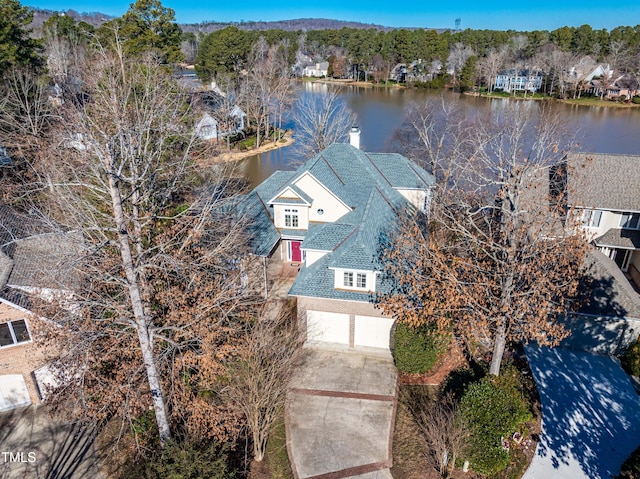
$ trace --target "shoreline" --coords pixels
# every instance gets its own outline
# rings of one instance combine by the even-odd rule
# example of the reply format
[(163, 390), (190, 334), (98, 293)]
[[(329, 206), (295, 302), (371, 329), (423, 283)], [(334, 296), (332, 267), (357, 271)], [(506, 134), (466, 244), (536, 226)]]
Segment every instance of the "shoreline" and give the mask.
[(276, 143), (272, 141), (263, 144), (258, 148), (254, 148), (249, 150), (239, 151), (226, 151), (217, 156), (216, 160), (227, 162), (233, 162), (242, 160), (252, 156), (281, 148), (293, 144), (295, 141), (291, 132), (287, 131), (282, 139)]

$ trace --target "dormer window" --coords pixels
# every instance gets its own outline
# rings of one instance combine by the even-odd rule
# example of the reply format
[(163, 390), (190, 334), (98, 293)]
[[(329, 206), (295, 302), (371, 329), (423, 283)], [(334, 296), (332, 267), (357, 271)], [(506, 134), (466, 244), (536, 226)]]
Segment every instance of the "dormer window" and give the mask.
[[(342, 287), (348, 288), (367, 289), (367, 273), (357, 273), (348, 271), (343, 273), (343, 282)], [(354, 275), (355, 277), (355, 287), (354, 284)]]
[(285, 209), (285, 227), (294, 228), (299, 228), (299, 209)]

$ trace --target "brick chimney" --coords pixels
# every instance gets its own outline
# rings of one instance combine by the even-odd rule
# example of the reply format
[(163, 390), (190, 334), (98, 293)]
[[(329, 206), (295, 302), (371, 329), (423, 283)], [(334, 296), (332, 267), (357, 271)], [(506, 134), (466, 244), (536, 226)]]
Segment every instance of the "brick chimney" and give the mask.
[(355, 148), (360, 149), (360, 130), (357, 126), (353, 126), (350, 131), (349, 133), (350, 139), (350, 144), (355, 147)]

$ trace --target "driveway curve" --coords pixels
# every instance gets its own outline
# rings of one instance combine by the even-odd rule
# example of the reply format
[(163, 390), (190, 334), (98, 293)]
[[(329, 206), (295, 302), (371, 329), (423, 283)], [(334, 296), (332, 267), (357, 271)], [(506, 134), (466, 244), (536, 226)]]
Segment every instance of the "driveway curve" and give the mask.
[(351, 351), (337, 351), (308, 348), (306, 354), (305, 361), (296, 372), (288, 395), (286, 415), (287, 446), (295, 479), (340, 479), (348, 477), (367, 479), (392, 479), (389, 470), (392, 464), (391, 449), (397, 397), (397, 375), (395, 367), (389, 356)]
[(542, 432), (534, 457), (523, 479), (584, 479), (610, 478), (618, 474), (622, 464), (640, 443), (640, 398), (633, 388), (629, 378), (616, 360), (610, 357), (556, 348), (554, 349), (526, 346), (526, 353), (539, 391), (542, 408)]

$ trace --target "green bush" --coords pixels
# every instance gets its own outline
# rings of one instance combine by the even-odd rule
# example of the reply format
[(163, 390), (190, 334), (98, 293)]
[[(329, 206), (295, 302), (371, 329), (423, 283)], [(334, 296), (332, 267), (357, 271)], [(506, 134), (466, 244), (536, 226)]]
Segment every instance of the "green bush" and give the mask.
[(441, 334), (436, 330), (435, 326), (429, 326), (425, 325), (417, 328), (413, 328), (401, 322), (396, 328), (395, 333), (395, 338), (394, 357), (396, 366), (400, 372), (418, 374), (429, 371), (436, 363), (440, 357), (447, 349), (449, 342), (449, 337)]
[(640, 377), (640, 338), (638, 338), (627, 350), (621, 359), (622, 366), (628, 373), (634, 376)]
[(178, 442), (173, 440), (154, 456), (145, 461), (138, 461), (134, 469), (130, 471), (129, 477), (143, 479), (198, 479), (202, 478), (215, 479), (226, 479), (234, 477), (228, 467), (227, 453), (213, 441), (205, 445), (190, 441)]
[(632, 103), (636, 104), (640, 104), (640, 96), (637, 95), (632, 98)]
[(520, 388), (519, 373), (515, 367), (507, 367), (499, 377), (489, 376), (469, 386), (461, 400), (459, 412), (470, 426), (471, 437), (468, 455), (473, 470), (481, 474), (491, 476), (506, 468), (510, 461), (509, 451), (502, 447), (502, 438), (509, 438), (517, 431), (522, 432), (522, 427), (534, 418)]

